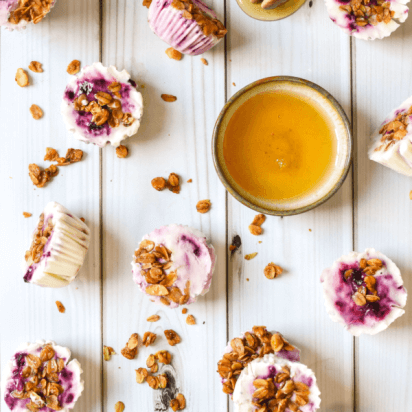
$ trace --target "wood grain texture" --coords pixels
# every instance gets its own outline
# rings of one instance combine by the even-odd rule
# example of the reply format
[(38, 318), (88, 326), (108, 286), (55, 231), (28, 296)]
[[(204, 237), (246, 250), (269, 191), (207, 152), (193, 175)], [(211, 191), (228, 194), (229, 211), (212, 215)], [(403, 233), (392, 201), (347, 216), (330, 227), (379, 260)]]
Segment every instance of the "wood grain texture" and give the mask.
[[(358, 41), (355, 48), (356, 72), (356, 99), (358, 160), (357, 165), (356, 216), (356, 249), (360, 251), (368, 247), (373, 247), (390, 257), (400, 268), (407, 289), (411, 291), (412, 285), (411, 277), (412, 271), (411, 201), (408, 196), (412, 186), (409, 178), (396, 173), (368, 159), (367, 152), (370, 136), (392, 109), (398, 106), (412, 94), (412, 57), (410, 53), (410, 39), (412, 35), (412, 21), (409, 20), (388, 39), (369, 43)], [(374, 336), (363, 336), (357, 340), (357, 403), (359, 411), (372, 412), (382, 412), (390, 410), (411, 410), (412, 394), (406, 390), (412, 383), (412, 375), (410, 366), (412, 361), (411, 344), (412, 313), (408, 302), (405, 314), (384, 332)], [(399, 378), (388, 377), (396, 370)], [(385, 390), (380, 391), (375, 388), (384, 386)]]
[[(256, 213), (246, 208), (230, 197), (228, 206), (229, 216), (228, 238), (230, 242), (235, 234), (242, 238), (242, 249), (230, 258), (229, 273), (229, 334), (231, 339), (255, 325), (264, 325), (273, 331), (278, 330), (302, 350), (302, 361), (315, 371), (322, 394), (321, 410), (329, 412), (348, 412), (353, 410), (353, 339), (343, 328), (330, 320), (324, 308), (320, 279), (321, 272), (343, 253), (352, 250), (352, 216), (351, 175), (335, 196), (316, 210), (294, 217), (268, 217), (263, 226), (264, 234), (258, 237), (252, 236), (247, 228)], [(229, 2), (228, 72), (227, 85), (229, 97), (251, 82), (268, 76), (291, 75), (313, 81), (328, 90), (342, 105), (350, 117), (351, 110), (350, 79), (350, 48), (349, 38), (341, 33), (328, 18), (323, 2), (315, 2), (311, 8), (308, 2), (292, 16), (276, 23), (260, 23), (249, 18), (240, 11), (235, 2)], [(286, 271), (277, 279), (269, 280), (264, 277), (263, 269), (271, 261), (283, 267)], [(244, 255), (258, 251), (257, 257), (250, 261), (244, 260)]]
[[(60, 104), (69, 76), (66, 72), (67, 65), (77, 57), (84, 65), (99, 59), (99, 0), (73, 0), (69, 2), (59, 1), (50, 15), (37, 26), (31, 26), (24, 33), (2, 31), (0, 68), (1, 78), (0, 116), (2, 147), (0, 156), (1, 228), (1, 251), (2, 269), (0, 279), (1, 362), (3, 367), (22, 343), (42, 339), (50, 339), (70, 348), (73, 356), (79, 360), (84, 371), (83, 378), (86, 382), (85, 390), (76, 407), (78, 411), (100, 411), (101, 388), (100, 382), (93, 378), (99, 375), (101, 366), (101, 337), (99, 241), (99, 151), (75, 140), (66, 132), (60, 113)], [(58, 201), (78, 216), (84, 217), (91, 230), (92, 240), (91, 247), (78, 279), (66, 288), (53, 290), (24, 283), (21, 266), (39, 215), (48, 201)], [(43, 159), (47, 147), (55, 147), (63, 156), (70, 147), (84, 149), (86, 159), (80, 163), (60, 169), (60, 174), (43, 189), (35, 189), (28, 176), (28, 164), (35, 163), (47, 167)], [(31, 86), (25, 88), (18, 87), (14, 80), (17, 68), (21, 67), (26, 69), (32, 60), (43, 62), (44, 74), (30, 73)], [(44, 110), (44, 118), (35, 122), (28, 109), (34, 102)], [(59, 313), (55, 303), (57, 299), (66, 306), (66, 314)], [(22, 215), (23, 211), (31, 212), (34, 216), (25, 220)], [(7, 408), (3, 403), (2, 407), (6, 412)]]
[[(108, 147), (103, 150), (103, 161), (104, 301), (104, 343), (114, 347), (118, 353), (133, 332), (143, 333), (150, 329), (159, 335), (155, 346), (141, 349), (136, 361), (127, 360), (120, 355), (104, 364), (105, 395), (104, 406), (111, 411), (118, 400), (124, 401), (127, 409), (150, 411), (165, 411), (174, 391), (181, 391), (186, 397), (188, 411), (226, 411), (227, 401), (221, 402), (219, 380), (215, 372), (216, 363), (226, 339), (226, 293), (225, 192), (214, 171), (211, 156), (211, 135), (215, 120), (224, 102), (224, 56), (223, 43), (204, 56), (210, 64), (204, 67), (199, 57), (186, 56), (180, 61), (170, 60), (164, 52), (168, 46), (153, 34), (147, 22), (147, 9), (142, 6), (141, 1), (127, 0), (106, 0), (104, 10), (103, 33), (103, 63), (128, 70), (141, 88), (145, 106), (142, 124), (138, 134), (125, 142), (131, 152), (127, 159), (117, 159), (113, 148)], [(173, 223), (187, 224), (204, 232), (217, 250), (217, 264), (211, 291), (188, 308), (197, 320), (197, 326), (188, 326), (180, 309), (172, 310), (152, 303), (141, 293), (133, 282), (131, 272), (132, 256), (143, 235), (158, 227)], [(173, 357), (171, 368), (167, 368), (176, 380), (167, 391), (153, 391), (147, 384), (139, 385), (135, 382), (135, 368), (144, 367), (148, 355), (160, 349), (169, 349)], [(150, 182), (155, 176), (167, 177), (172, 171), (181, 177), (182, 189), (179, 195), (166, 191), (158, 192), (153, 189)], [(173, 329), (181, 335), (183, 342), (172, 348), (167, 343), (163, 333), (164, 329)], [(208, 214), (202, 215), (196, 212), (196, 203), (202, 199), (210, 199), (213, 206)], [(164, 93), (177, 96), (177, 102), (167, 104), (159, 96)], [(146, 322), (146, 318), (156, 312), (162, 319), (154, 324)], [(216, 12), (223, 17), (223, 5), (215, 1)]]

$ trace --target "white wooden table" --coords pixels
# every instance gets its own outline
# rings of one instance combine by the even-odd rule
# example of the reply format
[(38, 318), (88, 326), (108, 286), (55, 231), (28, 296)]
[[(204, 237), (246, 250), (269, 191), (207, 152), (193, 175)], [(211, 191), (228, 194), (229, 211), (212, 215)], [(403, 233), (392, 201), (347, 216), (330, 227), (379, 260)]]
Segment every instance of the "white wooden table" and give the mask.
[[(164, 53), (167, 46), (152, 33), (147, 23), (147, 9), (137, 0), (59, 0), (53, 12), (40, 24), (21, 33), (0, 31), (0, 212), (0, 305), (1, 367), (20, 343), (47, 337), (69, 347), (83, 365), (86, 390), (75, 407), (77, 412), (113, 411), (115, 402), (124, 401), (127, 411), (166, 411), (153, 389), (136, 383), (134, 369), (143, 366), (148, 355), (155, 350), (171, 349), (178, 389), (186, 395), (188, 412), (227, 411), (233, 407), (222, 392), (215, 366), (228, 339), (258, 324), (281, 332), (302, 349), (302, 361), (316, 372), (322, 394), (321, 412), (406, 412), (412, 410), (411, 308), (385, 332), (373, 337), (354, 338), (327, 317), (319, 281), (322, 270), (341, 254), (374, 246), (392, 258), (401, 268), (407, 289), (412, 289), (412, 237), (409, 192), (412, 187), (410, 180), (369, 161), (366, 154), (369, 135), (386, 114), (412, 93), (411, 18), (388, 39), (368, 43), (348, 38), (329, 20), (323, 0), (308, 1), (297, 13), (282, 22), (266, 23), (252, 20), (241, 11), (234, 0), (210, 2), (229, 29), (228, 38), (205, 56), (210, 66), (204, 66), (198, 57), (172, 61)], [(211, 155), (211, 136), (215, 120), (226, 100), (249, 82), (272, 75), (291, 75), (311, 80), (331, 92), (340, 102), (353, 122), (355, 147), (354, 167), (340, 191), (324, 205), (306, 214), (288, 218), (268, 217), (261, 237), (253, 237), (247, 229), (255, 214), (237, 202), (225, 191), (214, 170)], [(66, 131), (58, 109), (68, 77), (65, 67), (75, 58), (84, 65), (99, 61), (129, 70), (139, 85), (143, 83), (144, 117), (138, 135), (127, 141), (131, 156), (119, 160), (111, 146), (101, 150), (77, 141)], [(156, 227), (171, 223), (187, 224), (206, 232), (217, 250), (218, 260), (211, 291), (188, 309), (197, 319), (197, 326), (187, 326), (182, 312), (156, 306), (140, 293), (131, 278), (131, 257), (142, 236)], [(80, 277), (68, 287), (56, 291), (23, 283), (21, 263), (37, 218), (46, 203), (55, 199), (86, 220), (92, 232), (92, 244)], [(81, 148), (86, 154), (84, 161), (65, 169), (44, 189), (35, 189), (28, 176), (28, 163), (44, 164), (42, 159), (48, 145), (65, 154), (67, 147)], [(102, 360), (102, 345), (113, 346), (118, 354), (133, 331), (142, 334), (150, 329), (162, 336), (154, 348), (142, 349), (137, 359), (132, 362), (116, 354), (109, 363)], [(180, 195), (152, 190), (150, 180), (157, 176), (166, 176), (173, 171), (192, 184), (183, 183)], [(13, 80), (18, 67), (26, 68), (32, 59), (43, 63), (44, 74), (30, 74), (33, 85), (21, 90)], [(286, 269), (281, 277), (270, 282), (263, 275), (263, 267), (272, 260)], [(171, 327), (182, 335), (182, 344), (169, 348), (162, 331)], [(234, 234), (242, 237), (242, 250), (229, 259), (227, 251)], [(213, 206), (207, 215), (196, 213), (196, 201), (210, 198)], [(44, 109), (44, 119), (33, 121), (28, 109), (34, 102)], [(163, 93), (177, 95), (177, 103), (164, 103), (159, 96)], [(162, 317), (158, 323), (146, 323), (147, 316), (157, 313)], [(64, 302), (66, 314), (59, 314), (54, 301)], [(258, 251), (258, 256), (249, 262), (243, 259), (244, 254)], [(23, 219), (22, 211), (34, 213), (31, 219)]]

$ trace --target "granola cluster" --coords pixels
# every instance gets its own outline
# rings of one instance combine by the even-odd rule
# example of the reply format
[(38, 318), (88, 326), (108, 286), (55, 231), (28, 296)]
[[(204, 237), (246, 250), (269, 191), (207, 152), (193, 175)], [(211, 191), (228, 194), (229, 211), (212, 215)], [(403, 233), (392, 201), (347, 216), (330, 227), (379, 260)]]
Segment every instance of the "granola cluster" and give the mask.
[(167, 365), (171, 363), (171, 354), (167, 351), (158, 351), (155, 355), (151, 354), (146, 361), (146, 365), (149, 370), (145, 368), (140, 368), (136, 370), (136, 382), (140, 384), (147, 382), (150, 387), (155, 390), (159, 389), (163, 389), (167, 387), (168, 382), (168, 378), (166, 374), (160, 374), (156, 376), (151, 375), (157, 373), (159, 368), (158, 363), (159, 362)]
[(274, 376), (266, 379), (255, 379), (253, 385), (256, 389), (253, 395), (254, 399), (252, 403), (257, 408), (259, 412), (283, 412), (287, 409), (294, 412), (298, 412), (300, 411), (299, 407), (304, 406), (309, 403), (309, 399), (310, 391), (308, 386), (302, 382), (296, 381), (293, 380), (290, 375), (290, 368), (287, 366), (283, 366), (281, 371)]
[(179, 194), (181, 189), (180, 182), (180, 176), (175, 173), (170, 173), (170, 174), (167, 180), (165, 178), (161, 177), (157, 177), (153, 179), (152, 179), (151, 183), (153, 188), (158, 191), (162, 191), (167, 188), (171, 191), (176, 194)]
[(195, 20), (200, 27), (205, 36), (214, 35), (219, 39), (223, 38), (227, 34), (227, 30), (223, 24), (217, 19), (213, 19), (208, 16), (204, 13), (190, 0), (172, 0), (171, 6), (179, 10), (183, 10), (182, 16), (186, 19), (191, 20)]
[(357, 306), (364, 306), (368, 303), (378, 302), (380, 298), (376, 289), (376, 280), (375, 276), (376, 272), (383, 268), (383, 262), (379, 259), (369, 259), (371, 260), (361, 259), (359, 265), (362, 275), (359, 277), (354, 269), (349, 269), (344, 272), (344, 276), (345, 280), (351, 280), (359, 286), (356, 292), (353, 294), (352, 299)]
[(18, 399), (32, 399), (26, 406), (29, 411), (36, 412), (45, 406), (53, 410), (58, 411), (62, 409), (59, 399), (60, 395), (64, 392), (64, 388), (59, 384), (61, 374), (65, 366), (64, 359), (55, 357), (55, 352), (51, 345), (45, 345), (38, 356), (31, 354), (25, 355), (25, 367), (20, 371), (20, 376), (24, 383), (24, 387), (21, 391), (17, 390), (11, 391), (11, 396)]
[(45, 224), (44, 219), (44, 214), (41, 214), (39, 220), (38, 225), (34, 234), (33, 235), (33, 240), (29, 250), (26, 251), (25, 258), (27, 265), (31, 265), (34, 263), (39, 263), (43, 254), (43, 250), (53, 230), (53, 224), (51, 219), (49, 219), (45, 228), (44, 229)]
[(127, 359), (132, 360), (137, 356), (138, 350), (139, 336), (137, 333), (133, 333), (129, 339), (125, 347), (121, 350), (121, 354)]
[(407, 129), (409, 122), (409, 118), (412, 114), (412, 106), (407, 110), (405, 110), (399, 113), (394, 120), (387, 123), (383, 125), (379, 132), (382, 136), (380, 140), (381, 144), (375, 148), (375, 151), (383, 150), (386, 151), (390, 148), (390, 146), (396, 143), (396, 141), (402, 140), (407, 134)]
[(39, 23), (47, 14), (50, 10), (55, 0), (19, 0), (18, 7), (13, 11), (11, 11), (8, 21), (13, 24), (18, 24), (21, 20), (25, 20), (28, 22), (32, 22), (35, 24)]
[(186, 304), (190, 297), (190, 281), (187, 281), (186, 286), (183, 293), (178, 287), (174, 285), (177, 279), (177, 270), (166, 273), (166, 270), (170, 269), (173, 263), (172, 259), (172, 252), (162, 245), (156, 245), (152, 240), (143, 240), (140, 244), (138, 249), (135, 253), (134, 259), (136, 263), (140, 264), (142, 272), (148, 285), (146, 288), (146, 293), (152, 296), (161, 296), (160, 300), (164, 305), (169, 306), (172, 301), (180, 305)]
[(377, 26), (379, 23), (383, 22), (386, 24), (390, 23), (396, 12), (390, 9), (391, 3), (381, 0), (377, 0), (374, 4), (369, 0), (351, 0), (348, 4), (339, 6), (339, 9), (345, 12), (354, 17), (356, 25), (362, 27), (369, 25)]
[(116, 128), (122, 125), (127, 127), (132, 125), (135, 120), (130, 112), (123, 113), (122, 109), (121, 96), (122, 85), (118, 82), (113, 82), (108, 87), (106, 92), (97, 92), (94, 96), (96, 99), (89, 101), (86, 93), (83, 93), (74, 100), (73, 103), (74, 110), (91, 113), (93, 115), (90, 127), (92, 128), (101, 127), (107, 123), (112, 128)]
[(218, 363), (218, 372), (223, 379), (223, 392), (229, 395), (233, 393), (237, 379), (244, 368), (252, 361), (265, 355), (278, 352), (282, 350), (291, 351), (296, 349), (291, 345), (278, 333), (273, 334), (268, 331), (265, 326), (254, 326), (251, 332), (246, 332), (242, 338), (235, 338), (231, 340), (230, 344), (232, 351), (224, 354), (222, 359)]
[(259, 214), (255, 216), (253, 222), (249, 226), (249, 230), (252, 235), (258, 236), (262, 234), (263, 232), (263, 228), (262, 230), (261, 225), (265, 222), (266, 218), (266, 216), (262, 214)]

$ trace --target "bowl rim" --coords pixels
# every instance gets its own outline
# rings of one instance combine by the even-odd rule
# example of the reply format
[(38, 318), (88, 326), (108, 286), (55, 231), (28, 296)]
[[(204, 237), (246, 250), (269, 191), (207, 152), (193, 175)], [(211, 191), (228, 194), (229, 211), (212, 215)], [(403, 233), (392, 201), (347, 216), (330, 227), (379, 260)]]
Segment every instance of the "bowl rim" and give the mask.
[[(353, 158), (353, 138), (351, 124), (345, 112), (340, 104), (330, 93), (320, 86), (312, 82), (298, 77), (290, 76), (273, 76), (257, 80), (247, 85), (232, 96), (226, 103), (219, 114), (214, 127), (211, 144), (212, 144), (212, 157), (217, 175), (227, 191), (237, 200), (244, 205), (251, 209), (264, 214), (278, 216), (289, 216), (304, 213), (317, 207), (324, 203), (334, 195), (340, 188), (348, 175)], [(218, 159), (218, 138), (220, 127), (225, 116), (232, 104), (242, 95), (252, 89), (263, 84), (275, 82), (275, 83), (287, 81), (299, 84), (314, 89), (328, 99), (342, 120), (347, 134), (348, 153), (346, 157), (342, 173), (330, 191), (322, 197), (311, 204), (291, 210), (272, 210), (256, 205), (248, 200), (238, 193), (228, 181), (224, 174)]]

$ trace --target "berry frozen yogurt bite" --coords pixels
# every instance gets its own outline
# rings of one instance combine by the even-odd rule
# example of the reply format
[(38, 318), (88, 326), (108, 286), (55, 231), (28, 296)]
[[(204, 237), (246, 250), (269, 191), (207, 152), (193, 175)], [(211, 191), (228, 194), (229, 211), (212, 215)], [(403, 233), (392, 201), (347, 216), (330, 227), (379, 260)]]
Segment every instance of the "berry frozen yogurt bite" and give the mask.
[(51, 341), (42, 340), (35, 343), (27, 343), (20, 346), (7, 365), (3, 375), (2, 384), (2, 391), (6, 405), (14, 412), (46, 412), (59, 411), (66, 412), (74, 407), (84, 388), (84, 383), (81, 378), (82, 371), (80, 363), (75, 359), (70, 361), (71, 353), (69, 349), (58, 345)]
[(50, 202), (46, 207), (40, 216), (37, 227), (33, 234), (30, 249), (25, 253), (24, 270), (24, 281), (30, 283), (45, 287), (60, 288), (68, 285), (75, 279), (84, 261), (90, 242), (90, 231), (86, 224), (72, 214), (64, 207), (56, 202)]
[(399, 173), (412, 177), (412, 96), (392, 111), (386, 118), (378, 130), (374, 133), (368, 155), (370, 159), (394, 170)]
[(144, 293), (148, 295), (153, 302), (163, 304), (171, 308), (176, 308), (181, 305), (194, 303), (199, 295), (205, 295), (210, 288), (215, 265), (216, 257), (213, 246), (207, 242), (205, 235), (199, 231), (183, 225), (174, 224), (161, 227), (144, 236), (138, 248), (135, 252), (132, 266), (133, 280)]
[(332, 267), (324, 270), (321, 279), (325, 301), (326, 310), (333, 321), (343, 324), (345, 328), (355, 336), (359, 336), (363, 333), (373, 335), (385, 330), (395, 319), (403, 315), (407, 297), (407, 293), (399, 270), (395, 263), (383, 254), (372, 249), (367, 249), (362, 253), (353, 252), (340, 258), (333, 263)]
[(203, 3), (199, 0), (152, 0), (149, 9), (148, 18), (150, 26), (154, 33), (164, 41), (175, 49), (185, 54), (194, 55), (199, 55), (204, 53), (213, 47), (226, 35), (227, 31), (223, 24), (218, 20), (216, 14)]
[(325, 0), (329, 15), (332, 21), (336, 24), (346, 33), (360, 39), (369, 40), (381, 39), (390, 35), (407, 19), (409, 10), (406, 5), (410, 0), (387, 1), (379, 0)]
[(0, 0), (0, 25), (11, 31), (15, 29), (20, 30), (26, 28), (27, 25), (31, 23), (37, 24), (48, 14), (55, 4), (55, 0), (45, 0), (41, 1), (35, 0)]
[(281, 412), (312, 412), (319, 409), (321, 400), (319, 390), (314, 372), (305, 365), (299, 362), (292, 362), (278, 357), (273, 354), (269, 354), (250, 362), (242, 372), (237, 382), (233, 396), (233, 400), (235, 404), (234, 412), (259, 412), (263, 411), (267, 412), (272, 411)]
[(92, 143), (100, 147), (104, 147), (109, 143), (114, 146), (119, 146), (122, 140), (137, 133), (143, 112), (143, 101), (141, 93), (137, 91), (137, 84), (130, 78), (130, 74), (125, 70), (120, 72), (113, 66), (105, 67), (100, 63), (94, 63), (93, 65), (84, 67), (78, 75), (74, 76), (67, 86), (64, 95), (61, 110), (67, 129), (74, 133), (74, 137), (87, 143)]
[(240, 337), (232, 339), (228, 344), (224, 351), (222, 359), (218, 362), (217, 371), (220, 375), (223, 387), (223, 392), (229, 395), (233, 394), (238, 379), (243, 369), (245, 369), (249, 363), (258, 358), (268, 354), (274, 354), (278, 357), (294, 362), (300, 361), (300, 350), (292, 345), (278, 332), (272, 333), (268, 331), (265, 326), (254, 326), (252, 330), (244, 333)]

